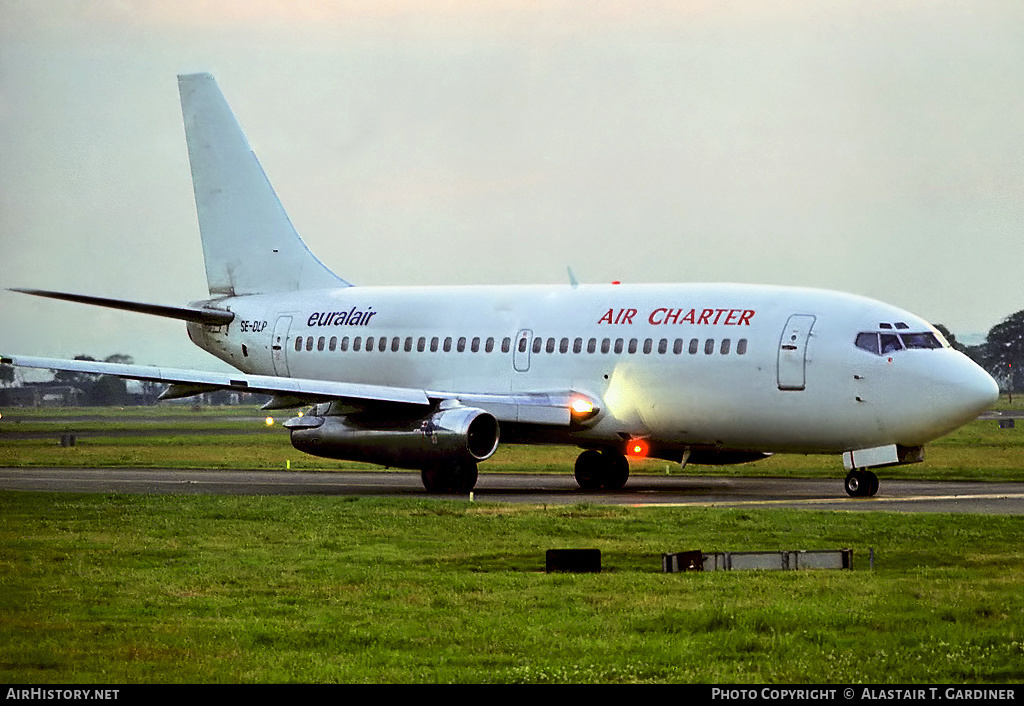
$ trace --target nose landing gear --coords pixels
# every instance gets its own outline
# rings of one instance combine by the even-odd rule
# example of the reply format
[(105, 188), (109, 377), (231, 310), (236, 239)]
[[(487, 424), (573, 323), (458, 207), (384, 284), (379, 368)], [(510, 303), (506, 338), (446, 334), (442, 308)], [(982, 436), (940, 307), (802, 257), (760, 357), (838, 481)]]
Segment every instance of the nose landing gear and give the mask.
[(849, 472), (845, 479), (844, 486), (847, 493), (852, 497), (870, 497), (876, 495), (879, 487), (879, 482), (877, 477), (872, 471), (856, 469)]

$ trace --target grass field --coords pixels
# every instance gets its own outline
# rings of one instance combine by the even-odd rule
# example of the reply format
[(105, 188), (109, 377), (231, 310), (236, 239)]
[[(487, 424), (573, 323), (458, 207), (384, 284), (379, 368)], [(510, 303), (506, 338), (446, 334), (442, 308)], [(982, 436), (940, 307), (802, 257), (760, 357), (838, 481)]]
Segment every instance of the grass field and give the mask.
[[(1024, 675), (1024, 517), (694, 508), (623, 508), (581, 504), (551, 508), (418, 498), (270, 497), (90, 495), (0, 492), (0, 681), (7, 683), (267, 683), (271, 682), (416, 683), (1021, 683)], [(6, 409), (0, 425), (0, 464), (282, 467), (301, 460), (280, 430), (260, 428), (260, 413), (236, 422), (239, 410), (203, 412), (203, 424), (226, 425), (214, 434), (188, 435), (190, 421), (177, 428), (179, 411), (130, 423), (114, 412), (108, 423), (154, 425), (161, 432), (134, 437), (80, 436), (75, 447), (62, 449), (54, 439), (13, 439), (11, 426), (30, 432), (34, 423)], [(976, 422), (930, 447), (927, 462), (897, 470), (914, 476), (1022, 479), (1022, 429), (999, 430), (994, 422)], [(717, 551), (853, 548), (853, 571), (661, 573), (661, 553), (690, 550)], [(510, 449), (482, 469), (570, 472), (572, 449)], [(718, 472), (841, 477), (841, 466), (830, 458), (779, 457)], [(600, 548), (601, 574), (545, 574), (543, 553), (550, 548)], [(78, 411), (59, 424), (78, 432), (103, 414)], [(644, 471), (663, 474), (664, 463), (648, 462)], [(343, 467), (309, 458), (316, 468)]]

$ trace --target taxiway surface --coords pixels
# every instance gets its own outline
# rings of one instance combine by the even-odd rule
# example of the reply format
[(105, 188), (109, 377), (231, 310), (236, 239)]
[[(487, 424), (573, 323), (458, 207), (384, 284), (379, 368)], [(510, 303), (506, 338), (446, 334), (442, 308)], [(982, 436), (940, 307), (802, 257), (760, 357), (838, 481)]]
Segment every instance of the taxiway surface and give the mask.
[(571, 474), (481, 474), (472, 496), (427, 496), (417, 472), (342, 472), (218, 470), (39, 468), (0, 468), (0, 489), (9, 490), (94, 493), (283, 495), (332, 495), (398, 497), (447, 497), (492, 503), (561, 504), (592, 503), (630, 506), (769, 507), (845, 511), (930, 512), (1024, 515), (1024, 483), (883, 480), (879, 495), (873, 498), (851, 498), (845, 495), (841, 479), (730, 478), (690, 476), (633, 476), (621, 492), (586, 492), (579, 489)]

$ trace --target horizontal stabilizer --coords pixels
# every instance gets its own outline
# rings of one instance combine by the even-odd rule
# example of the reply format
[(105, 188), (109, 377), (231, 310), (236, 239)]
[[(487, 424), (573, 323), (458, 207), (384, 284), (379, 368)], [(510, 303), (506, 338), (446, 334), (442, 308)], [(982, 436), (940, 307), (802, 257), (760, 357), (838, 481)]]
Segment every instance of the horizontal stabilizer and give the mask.
[(222, 310), (186, 307), (178, 307), (120, 300), (92, 296), (33, 289), (12, 288), (11, 291), (42, 297), (87, 304), (176, 319), (208, 325), (228, 325), (234, 318), (234, 313)]

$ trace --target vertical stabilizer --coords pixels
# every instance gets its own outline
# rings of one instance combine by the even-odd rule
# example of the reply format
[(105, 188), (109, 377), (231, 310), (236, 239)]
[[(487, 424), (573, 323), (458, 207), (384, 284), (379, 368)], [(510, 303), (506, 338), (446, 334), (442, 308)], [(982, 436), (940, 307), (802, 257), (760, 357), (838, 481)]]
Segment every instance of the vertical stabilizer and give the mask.
[(179, 75), (179, 89), (210, 295), (238, 295), (341, 287), (349, 284), (336, 276), (312, 254), (297, 234), (211, 74)]

